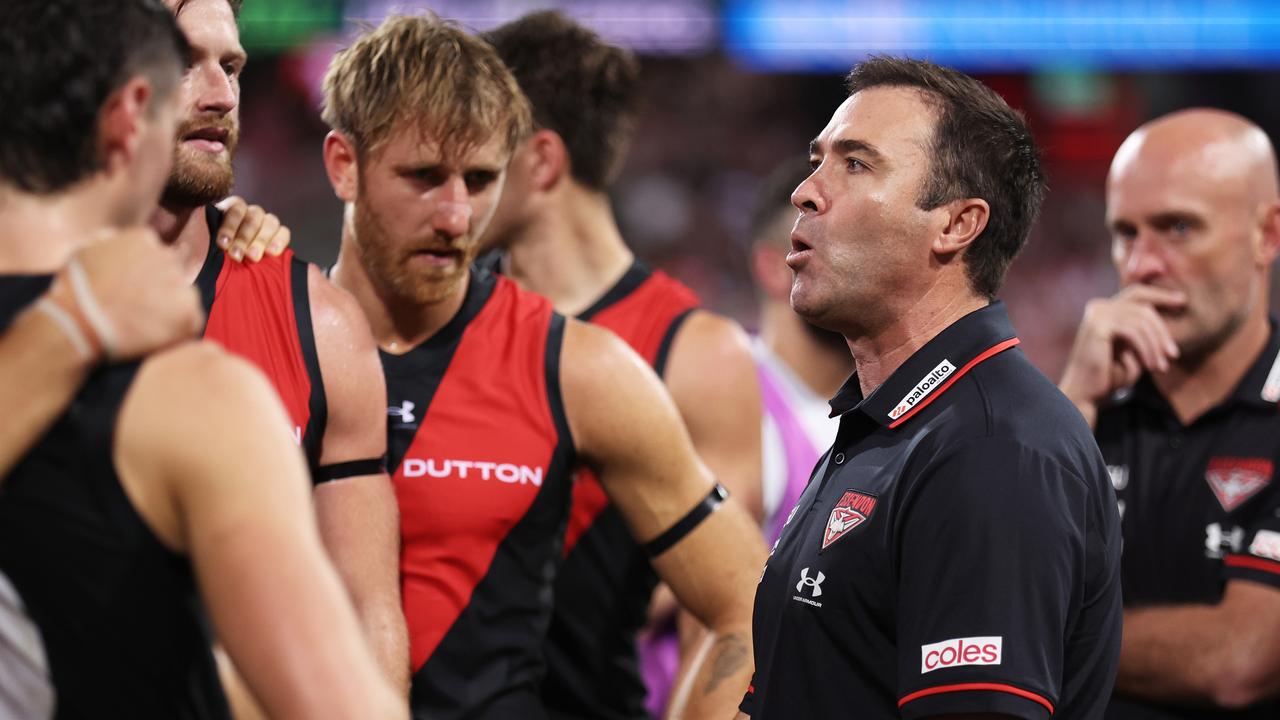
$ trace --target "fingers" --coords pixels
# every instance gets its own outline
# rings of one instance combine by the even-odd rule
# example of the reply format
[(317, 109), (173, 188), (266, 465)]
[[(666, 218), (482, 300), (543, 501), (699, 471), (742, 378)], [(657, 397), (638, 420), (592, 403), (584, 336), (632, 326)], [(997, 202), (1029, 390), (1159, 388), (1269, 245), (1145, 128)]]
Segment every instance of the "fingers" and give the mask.
[[(262, 230), (268, 215), (262, 207), (254, 205), (245, 207), (244, 216), (232, 238), (227, 251), (228, 255), (234, 260), (241, 261), (246, 257), (253, 241)], [(258, 260), (262, 258), (260, 250), (258, 256), (251, 259)]]
[(1169, 310), (1179, 310), (1186, 306), (1187, 300), (1185, 293), (1177, 290), (1142, 284), (1136, 284), (1125, 288), (1116, 296), (1116, 300), (1124, 302), (1132, 302)]
[(238, 233), (248, 211), (248, 204), (238, 196), (231, 196), (215, 205), (224, 212), (222, 223), (216, 234), (216, 242), (221, 249), (229, 251), (232, 240)]
[[(257, 233), (248, 242), (244, 252), (247, 257), (256, 262), (262, 259), (264, 253), (269, 246), (277, 242), (276, 238), (282, 227), (279, 218), (273, 214), (265, 213)], [(278, 255), (279, 251), (272, 254)]]
[(1116, 313), (1113, 319), (1112, 336), (1124, 347), (1130, 350), (1147, 370), (1158, 372), (1168, 371), (1170, 360), (1177, 357), (1177, 349), (1163, 321), (1150, 305), (1135, 305), (1123, 308), (1124, 312)]
[(291, 243), (291, 232), (283, 225), (278, 217), (259, 206), (247, 204), (240, 196), (231, 196), (216, 204), (224, 213), (223, 222), (217, 233), (217, 243), (233, 260), (242, 261), (247, 257), (252, 261), (260, 261), (265, 254), (279, 256)]
[(1119, 352), (1116, 363), (1113, 364), (1113, 371), (1112, 386), (1116, 388), (1128, 387), (1136, 383), (1143, 373), (1143, 366), (1137, 355), (1131, 350), (1124, 349)]
[(291, 233), (288, 227), (280, 223), (278, 232), (275, 235), (269, 242), (267, 248), (267, 252), (273, 256), (279, 256), (291, 243)]

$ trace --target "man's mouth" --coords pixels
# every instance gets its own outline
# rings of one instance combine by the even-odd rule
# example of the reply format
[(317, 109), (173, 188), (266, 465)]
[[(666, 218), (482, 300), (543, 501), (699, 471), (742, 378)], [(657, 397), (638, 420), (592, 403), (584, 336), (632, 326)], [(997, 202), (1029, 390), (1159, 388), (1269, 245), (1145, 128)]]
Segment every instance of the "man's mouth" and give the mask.
[(446, 247), (432, 247), (414, 250), (410, 255), (411, 259), (436, 267), (450, 266), (461, 259), (462, 253), (461, 249)]
[(791, 250), (786, 257), (786, 263), (795, 270), (805, 260), (812, 249), (804, 237), (794, 231), (791, 236)]
[(224, 128), (210, 126), (196, 129), (184, 134), (182, 138), (183, 144), (198, 150), (211, 153), (221, 153), (226, 149), (230, 131)]

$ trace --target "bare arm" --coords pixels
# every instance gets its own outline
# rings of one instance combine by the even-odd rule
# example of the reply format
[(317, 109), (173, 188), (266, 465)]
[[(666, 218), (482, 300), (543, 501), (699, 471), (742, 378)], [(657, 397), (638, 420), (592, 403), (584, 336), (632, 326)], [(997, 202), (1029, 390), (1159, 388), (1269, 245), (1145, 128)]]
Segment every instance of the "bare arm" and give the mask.
[[(689, 433), (698, 456), (758, 524), (763, 521), (764, 512), (761, 482), (761, 424), (762, 404), (755, 364), (745, 332), (732, 321), (705, 311), (697, 311), (690, 315), (678, 332), (673, 343), (664, 379)], [(681, 664), (673, 688), (687, 687), (691, 672), (695, 672), (713, 640), (706, 637), (705, 629), (686, 611), (680, 611), (677, 621), (680, 637)], [(679, 610), (666, 586), (659, 586), (653, 602), (671, 601), (668, 611)], [(662, 608), (651, 608), (651, 615), (661, 617), (664, 613)]]
[(32, 308), (22, 313), (0, 337), (0, 406), (6, 409), (5, 432), (0, 433), (0, 478), (7, 474), (64, 411), (80, 387), (90, 368), (90, 361), (79, 354), (68, 338), (53, 320)]
[[(407, 699), (409, 688), (409, 650), (399, 588), (399, 511), (392, 484), (386, 472), (326, 482), (316, 487), (314, 495), (319, 526), (327, 551), (352, 598), (366, 636), (386, 677)], [(375, 344), (361, 310), (347, 293), (327, 281), (314, 266), (308, 277), (315, 332), (329, 415), (322, 446), (321, 465), (383, 457), (386, 451), (386, 399), (385, 382)]]
[(1242, 708), (1280, 693), (1280, 590), (1245, 580), (1228, 580), (1223, 598), (1218, 605), (1191, 605), (1125, 610), (1124, 629), (1116, 691), (1148, 699), (1232, 708)]
[[(193, 336), (202, 315), (195, 290), (185, 283), (175, 260), (150, 229), (121, 230), (80, 250), (73, 256), (88, 280), (89, 291), (114, 332), (114, 355), (121, 359), (134, 358)], [(101, 359), (103, 347), (97, 337), (85, 337), (93, 347), (91, 356), (82, 355), (65, 331), (51, 317), (32, 308), (19, 315), (0, 337), (0, 406), (6, 409), (6, 431), (0, 434), (0, 478), (7, 474), (68, 406), (92, 366)], [(70, 289), (65, 269), (45, 296), (73, 317), (84, 314)], [(92, 335), (92, 328), (82, 323), (82, 336)]]
[(665, 382), (684, 422), (698, 456), (714, 475), (758, 522), (763, 520), (763, 499), (761, 487), (761, 438), (762, 404), (756, 368), (747, 336), (735, 322), (704, 311), (691, 314), (675, 336), (665, 374)]
[[(566, 414), (580, 454), (595, 466), (604, 488), (640, 543), (650, 541), (671, 527), (706, 497), (715, 482), (695, 454), (673, 403), (653, 371), (621, 341), (605, 331), (570, 320), (565, 331), (561, 377)], [(750, 625), (756, 580), (765, 559), (764, 542), (749, 515), (732, 499), (700, 523), (679, 542), (652, 560), (653, 567), (690, 612), (710, 629), (710, 648), (692, 674), (688, 713), (695, 717), (729, 717), (743, 696), (752, 671)]]
[(165, 544), (190, 556), (217, 634), (251, 690), (272, 718), (407, 718), (407, 709), (381, 676), (359, 632), (354, 613), (324, 552), (315, 526), (305, 466), (288, 429), (287, 419), (266, 379), (246, 362), (230, 357), (211, 344), (195, 343), (151, 359), (141, 370), (122, 407), (115, 445), (116, 466), (134, 505)]

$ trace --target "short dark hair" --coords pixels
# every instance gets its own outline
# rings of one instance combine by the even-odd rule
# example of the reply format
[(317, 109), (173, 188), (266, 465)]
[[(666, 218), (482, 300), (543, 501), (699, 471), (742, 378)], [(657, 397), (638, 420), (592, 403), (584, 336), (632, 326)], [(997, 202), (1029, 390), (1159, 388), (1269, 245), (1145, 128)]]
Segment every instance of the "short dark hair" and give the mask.
[(790, 200), (794, 190), (813, 172), (806, 155), (796, 155), (788, 158), (774, 167), (761, 184), (748, 221), (748, 241), (753, 245), (760, 243), (779, 245), (783, 244), (783, 239), (768, 236), (781, 215), (785, 213), (795, 216), (798, 212)]
[(986, 229), (962, 254), (973, 290), (989, 298), (996, 297), (1009, 266), (1027, 241), (1045, 192), (1039, 152), (1023, 115), (1015, 110), (988, 86), (958, 71), (921, 60), (876, 56), (856, 65), (846, 79), (850, 95), (878, 86), (917, 88), (938, 109), (931, 145), (932, 167), (916, 204), (927, 211), (957, 199), (976, 197), (987, 201), (991, 209)]
[(555, 11), (532, 12), (483, 35), (495, 47), (532, 104), (536, 126), (556, 131), (565, 142), (574, 179), (593, 190), (606, 190), (616, 177), (632, 138), (640, 108), (640, 67), (632, 52), (606, 43), (594, 32)]
[(175, 90), (190, 49), (170, 12), (157, 0), (5, 0), (0, 5), (0, 55), (0, 94), (6, 106), (0, 117), (0, 180), (29, 193), (55, 193), (91, 174), (102, 166), (97, 143), (99, 114), (106, 99), (133, 77), (146, 75), (155, 87), (151, 108)]

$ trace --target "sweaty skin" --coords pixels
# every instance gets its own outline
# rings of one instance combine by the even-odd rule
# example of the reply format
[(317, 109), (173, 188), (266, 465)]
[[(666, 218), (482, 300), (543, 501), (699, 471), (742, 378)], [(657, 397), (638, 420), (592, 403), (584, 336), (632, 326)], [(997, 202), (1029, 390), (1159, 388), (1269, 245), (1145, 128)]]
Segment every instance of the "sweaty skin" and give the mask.
[[(445, 152), (407, 125), (362, 159), (350, 138), (332, 131), (325, 141), (325, 162), (337, 195), (347, 204), (339, 262), (332, 273), (336, 282), (357, 297), (381, 346), (389, 352), (405, 352), (431, 337), (457, 313), (467, 290), (469, 261), (478, 250), (477, 238), (502, 191), (510, 152), (496, 136), (463, 152)], [(711, 490), (712, 478), (697, 458), (675, 408), (655, 374), (631, 349), (607, 331), (569, 320), (561, 354), (561, 381), (567, 417), (578, 452), (600, 470), (601, 484), (639, 540), (651, 540), (679, 520)], [(752, 591), (766, 552), (751, 518), (732, 499), (653, 563), (656, 571), (718, 639), (698, 678), (699, 698), (726, 716), (739, 700), (751, 674), (750, 629)], [(472, 212), (458, 212), (458, 204), (470, 205)]]
[[(1112, 235), (1112, 256), (1123, 286), (1119, 294), (1089, 302), (1060, 386), (1092, 425), (1100, 407), (1112, 394), (1147, 373), (1183, 423), (1188, 424), (1226, 399), (1267, 344), (1270, 267), (1280, 249), (1280, 204), (1275, 153), (1263, 130), (1239, 115), (1211, 109), (1192, 109), (1164, 116), (1137, 129), (1118, 150), (1107, 181), (1107, 223)], [(1239, 709), (1280, 692), (1280, 590), (1243, 580), (1231, 580), (1217, 605), (1180, 605), (1126, 610), (1117, 693), (1165, 702)]]
[[(239, 134), (240, 75), (248, 59), (227, 0), (190, 0), (175, 15), (193, 50), (179, 92), (181, 114), (173, 166), (161, 204), (152, 218), (152, 225), (180, 259), (190, 282), (194, 282), (214, 241), (235, 260), (259, 260), (265, 251), (278, 255), (290, 241), (290, 232), (274, 216), (233, 196), (219, 205), (226, 211), (222, 227), (212, 236), (205, 221), (204, 205), (230, 189), (233, 178), (231, 160)], [(408, 697), (408, 642), (399, 599), (398, 556), (398, 514), (388, 475), (380, 473), (324, 483), (313, 491), (316, 514), (325, 546), (355, 605), (370, 644), (390, 682)], [(308, 290), (321, 377), (329, 416), (321, 444), (320, 465), (379, 458), (385, 454), (385, 435), (380, 431), (385, 417), (385, 387), (376, 350), (363, 317), (350, 298), (312, 267), (308, 275)], [(220, 133), (218, 142), (209, 142), (208, 133)], [(171, 10), (178, 10), (176, 0), (166, 0)]]

